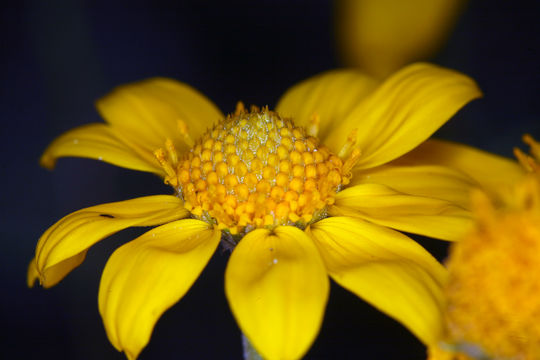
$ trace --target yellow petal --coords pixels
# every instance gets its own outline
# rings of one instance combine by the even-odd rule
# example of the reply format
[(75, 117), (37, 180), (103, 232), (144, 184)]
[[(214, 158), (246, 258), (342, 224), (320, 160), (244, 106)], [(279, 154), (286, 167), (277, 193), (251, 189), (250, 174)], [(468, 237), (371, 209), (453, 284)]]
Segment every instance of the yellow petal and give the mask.
[[(350, 187), (338, 193), (335, 199), (335, 205), (329, 209), (329, 213), (334, 216), (342, 215), (365, 219), (377, 224), (408, 232), (445, 240), (458, 240), (471, 228), (472, 223), (470, 211), (444, 198), (453, 196), (444, 189), (440, 189), (440, 196), (435, 196), (438, 192), (436, 183), (428, 185), (430, 189), (425, 192), (432, 192), (434, 196), (425, 196), (414, 194), (415, 188), (406, 189), (406, 184), (403, 189), (412, 191), (412, 193), (401, 192), (381, 184), (366, 183)], [(462, 190), (467, 192), (467, 188)]]
[(356, 145), (362, 152), (357, 164), (358, 168), (370, 168), (390, 161), (406, 153), (416, 147), (447, 121), (463, 106), (470, 101), (482, 95), (474, 81), (468, 77), (455, 71), (424, 63), (419, 63), (404, 68), (389, 78), (351, 112), (348, 116), (326, 139), (325, 144), (335, 151), (339, 151), (350, 134), (356, 129)]
[(109, 126), (95, 123), (82, 126), (71, 130), (63, 134), (54, 140), (46, 149), (40, 160), (41, 165), (49, 169), (54, 168), (57, 158), (70, 156), (90, 158), (104, 161), (122, 167), (142, 171), (151, 172), (162, 176), (163, 170), (151, 152), (139, 150), (133, 143), (131, 146), (121, 140)]
[(386, 165), (366, 170), (358, 170), (354, 171), (349, 187), (362, 184), (381, 184), (393, 189), (400, 193), (439, 199), (447, 201), (466, 209), (470, 207), (470, 191), (474, 188), (480, 185), (473, 179), (461, 172), (449, 167), (433, 165), (399, 166), (395, 165)]
[(379, 85), (374, 79), (357, 70), (351, 69), (347, 70), (334, 70), (317, 75), (299, 83), (289, 89), (281, 98), (276, 106), (276, 110), (281, 116), (292, 117), (296, 125), (309, 128), (312, 123), (314, 114), (318, 116), (320, 121), (318, 136), (323, 142), (330, 129), (343, 120), (356, 105)]
[(344, 217), (330, 217), (313, 224), (306, 230), (313, 239), (320, 252), (329, 274), (339, 284), (357, 295), (388, 315), (398, 320), (427, 345), (439, 339), (443, 329), (442, 308), (443, 296), (441, 287), (446, 278), (445, 268), (418, 244), (403, 234), (356, 219)]
[(464, 0), (410, 0), (406, 1), (398, 0), (341, 0), (336, 2), (336, 29), (338, 46), (347, 65), (360, 67), (368, 73), (381, 77), (385, 77), (403, 66), (414, 61), (425, 60), (432, 56), (442, 44), (455, 23), (457, 16), (463, 7)]
[(188, 215), (181, 200), (174, 196), (159, 195), (138, 198), (125, 201), (104, 204), (82, 209), (66, 216), (49, 228), (39, 239), (36, 249), (36, 269), (40, 276), (41, 284), (45, 287), (50, 287), (56, 284), (83, 261), (89, 247), (101, 240), (123, 229), (134, 226), (148, 226), (160, 224), (183, 218)]
[(513, 160), (461, 144), (442, 140), (430, 139), (412, 151), (391, 163), (398, 165), (417, 165), (436, 164), (451, 167), (465, 173), (479, 183), (483, 188), (492, 193), (508, 191), (510, 187), (524, 177), (525, 172), (518, 162)]
[(105, 120), (117, 131), (151, 153), (155, 150), (163, 147), (166, 139), (170, 138), (180, 151), (188, 149), (178, 125), (179, 120), (185, 124), (192, 139), (196, 139), (210, 126), (223, 116), (219, 109), (208, 99), (198, 91), (186, 84), (168, 78), (153, 78), (118, 87), (106, 96), (98, 100), (96, 104), (98, 110)]
[(220, 231), (210, 228), (207, 223), (193, 219), (185, 219), (166, 224), (149, 231), (138, 238), (120, 247), (112, 254), (105, 267), (99, 288), (99, 309), (110, 341), (120, 351), (124, 351), (129, 359), (135, 359), (149, 341), (153, 329), (160, 316), (169, 308), (181, 299), (198, 277), (219, 244)]
[(311, 240), (300, 230), (294, 227), (277, 227), (273, 233), (265, 229), (259, 229), (249, 232), (238, 244), (230, 257), (225, 276), (226, 294), (233, 313), (241, 329), (264, 359), (298, 359), (307, 351), (318, 333), (322, 320), (329, 290), (329, 282), (321, 258)]

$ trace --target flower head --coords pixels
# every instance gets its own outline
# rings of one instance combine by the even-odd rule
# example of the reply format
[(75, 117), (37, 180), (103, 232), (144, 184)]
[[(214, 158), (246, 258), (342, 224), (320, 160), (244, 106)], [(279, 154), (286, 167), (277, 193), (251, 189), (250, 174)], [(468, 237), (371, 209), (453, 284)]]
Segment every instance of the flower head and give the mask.
[[(470, 176), (415, 155), (412, 165), (402, 165), (395, 160), (419, 145), (461, 107), (481, 94), (473, 81), (460, 73), (425, 64), (417, 64), (401, 70), (382, 84), (354, 70), (332, 71), (309, 79), (289, 89), (272, 112), (268, 108), (245, 110), (241, 104), (232, 115), (224, 116), (208, 99), (187, 85), (168, 79), (152, 79), (119, 87), (96, 105), (108, 124), (91, 124), (69, 131), (54, 141), (43, 154), (42, 164), (51, 168), (59, 156), (83, 156), (102, 160), (127, 168), (156, 173), (175, 190), (173, 195), (157, 195), (86, 208), (62, 218), (41, 236), (28, 272), (29, 286), (37, 279), (46, 287), (53, 286), (83, 261), (89, 246), (126, 227), (160, 225), (114, 251), (103, 272), (99, 293), (99, 307), (109, 339), (115, 347), (134, 360), (149, 341), (155, 323), (164, 311), (181, 299), (199, 275), (221, 241), (233, 248), (225, 275), (225, 291), (238, 325), (263, 357), (271, 359), (301, 358), (317, 335), (329, 292), (329, 277), (405, 325), (427, 344), (441, 332), (439, 318), (425, 318), (434, 303), (423, 299), (442, 298), (441, 285), (446, 275), (441, 265), (418, 244), (393, 228), (448, 240), (458, 239), (471, 223), (465, 195), (481, 176), (473, 169)], [(489, 157), (494, 172), (503, 164), (514, 171), (507, 161)], [(442, 143), (472, 156), (476, 151)], [(444, 150), (446, 162), (454, 161)]]
[(537, 144), (531, 136), (527, 135), (523, 138), (531, 147), (531, 157), (518, 150), (514, 152), (529, 173), (528, 177), (518, 183), (504, 195), (491, 200), (485, 193), (475, 192), (473, 198), (476, 220), (475, 228), (460, 242), (453, 244), (447, 264), (449, 275), (448, 281), (445, 285), (445, 321), (446, 331), (439, 345), (431, 349), (430, 359), (474, 359), (478, 358), (515, 359), (540, 359), (540, 283), (540, 263), (537, 258), (540, 251), (540, 175), (537, 171), (539, 155)]
[(520, 209), (513, 207), (497, 211), (485, 195), (477, 195), (476, 210), (478, 221), (476, 229), (463, 240), (453, 246), (448, 262), (449, 280), (445, 288), (447, 333), (444, 347), (472, 358), (480, 357), (518, 359), (536, 359), (540, 357), (540, 280), (536, 274), (540, 274), (540, 263), (537, 256), (540, 251), (540, 183), (535, 179), (530, 179), (518, 187), (516, 197), (524, 195)]

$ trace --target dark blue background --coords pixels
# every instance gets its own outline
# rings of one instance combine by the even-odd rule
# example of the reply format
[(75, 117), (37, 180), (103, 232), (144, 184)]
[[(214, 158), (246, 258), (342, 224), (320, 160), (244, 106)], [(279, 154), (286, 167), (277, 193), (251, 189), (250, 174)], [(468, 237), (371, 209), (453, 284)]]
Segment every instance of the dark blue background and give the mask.
[[(53, 138), (77, 125), (100, 121), (92, 102), (119, 84), (157, 75), (172, 77), (193, 85), (216, 102), (224, 112), (232, 111), (237, 100), (272, 107), (285, 88), (311, 75), (340, 65), (334, 46), (331, 0), (306, 1), (156, 1), (123, 3), (107, 1), (48, 1), (34, 0), (3, 6), (0, 17), (1, 67), (1, 173), (2, 181), (0, 227), (2, 246), (0, 251), (1, 323), (7, 334), (0, 337), (0, 358), (39, 359), (124, 359), (107, 341), (97, 309), (97, 293), (100, 275), (108, 256), (116, 247), (140, 234), (141, 230), (127, 230), (92, 248), (85, 263), (51, 290), (25, 287), (26, 268), (40, 234), (60, 217), (83, 207), (150, 194), (170, 193), (158, 178), (85, 159), (64, 159), (52, 173), (37, 166), (40, 154)], [(434, 61), (473, 76), (485, 92), (485, 98), (469, 105), (438, 132), (439, 137), (465, 142), (509, 157), (525, 131), (540, 137), (538, 1), (471, 1), (448, 43)], [(224, 298), (223, 277), (227, 256), (219, 251), (185, 298), (162, 317), (140, 359), (241, 359), (240, 334)], [(423, 359), (424, 347), (400, 325), (337, 286), (333, 286), (322, 330), (306, 358)], [(432, 240), (425, 245), (438, 252), (442, 247)]]

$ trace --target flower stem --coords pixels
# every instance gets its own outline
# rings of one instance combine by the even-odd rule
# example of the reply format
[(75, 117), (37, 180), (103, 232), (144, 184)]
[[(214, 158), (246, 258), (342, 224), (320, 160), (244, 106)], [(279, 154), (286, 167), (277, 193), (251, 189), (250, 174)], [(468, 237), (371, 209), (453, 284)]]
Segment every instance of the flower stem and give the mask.
[(242, 338), (243, 352), (244, 360), (263, 360), (263, 358), (259, 355), (246, 336), (242, 333)]

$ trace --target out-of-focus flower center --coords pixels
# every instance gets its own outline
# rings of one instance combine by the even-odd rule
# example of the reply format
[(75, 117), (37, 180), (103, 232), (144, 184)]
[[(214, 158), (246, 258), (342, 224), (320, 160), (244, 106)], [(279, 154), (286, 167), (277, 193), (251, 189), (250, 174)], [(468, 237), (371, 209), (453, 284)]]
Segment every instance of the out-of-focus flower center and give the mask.
[[(185, 207), (196, 217), (211, 223), (216, 223), (218, 227), (233, 234), (245, 233), (255, 228), (283, 225), (294, 225), (302, 228), (326, 215), (326, 207), (334, 202), (335, 195), (350, 179), (350, 166), (335, 155), (315, 137), (309, 136), (304, 128), (295, 126), (293, 121), (267, 109), (260, 110), (254, 106), (249, 113), (240, 107), (234, 115), (229, 115), (197, 140), (191, 150), (180, 157), (174, 167), (174, 171), (165, 180), (175, 187), (185, 202)], [(165, 161), (163, 149), (160, 162), (165, 166), (172, 161)], [(159, 160), (161, 155), (156, 151)]]

